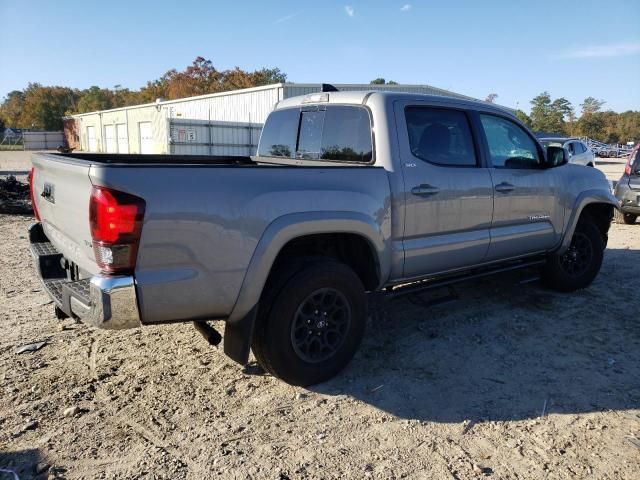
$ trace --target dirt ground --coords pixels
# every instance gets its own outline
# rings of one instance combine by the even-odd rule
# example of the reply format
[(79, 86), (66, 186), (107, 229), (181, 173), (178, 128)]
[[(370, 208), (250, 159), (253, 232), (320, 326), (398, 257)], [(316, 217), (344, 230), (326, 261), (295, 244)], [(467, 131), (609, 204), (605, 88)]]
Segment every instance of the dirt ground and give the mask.
[[(244, 370), (206, 343), (190, 324), (153, 327), (118, 332), (100, 331), (54, 317), (53, 307), (33, 272), (26, 231), (33, 218), (0, 214), (0, 480), (20, 478), (294, 479), (393, 478), (456, 479), (640, 479), (640, 299), (636, 285), (640, 276), (640, 225), (613, 225), (601, 273), (590, 288), (573, 294), (558, 294), (545, 289), (523, 272), (457, 286), (458, 301), (426, 308), (419, 303), (427, 297), (415, 297), (384, 304), (384, 313), (371, 320), (363, 345), (350, 366), (334, 380), (309, 389), (291, 387), (259, 372), (253, 364)], [(48, 342), (35, 353), (15, 354), (15, 347), (38, 341)], [(615, 159), (604, 165), (610, 178), (618, 179), (623, 163)], [(29, 169), (14, 158), (13, 170)], [(8, 162), (0, 163), (0, 171), (6, 171)]]

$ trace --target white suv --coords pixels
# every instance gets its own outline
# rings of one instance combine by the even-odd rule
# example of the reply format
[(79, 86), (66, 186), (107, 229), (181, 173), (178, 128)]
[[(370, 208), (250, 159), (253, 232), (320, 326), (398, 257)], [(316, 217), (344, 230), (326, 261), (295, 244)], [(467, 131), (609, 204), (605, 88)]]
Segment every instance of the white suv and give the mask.
[(583, 141), (573, 138), (539, 138), (540, 142), (546, 147), (551, 146), (563, 146), (568, 152), (569, 163), (577, 164), (587, 166), (594, 167), (596, 166), (594, 153), (589, 149)]

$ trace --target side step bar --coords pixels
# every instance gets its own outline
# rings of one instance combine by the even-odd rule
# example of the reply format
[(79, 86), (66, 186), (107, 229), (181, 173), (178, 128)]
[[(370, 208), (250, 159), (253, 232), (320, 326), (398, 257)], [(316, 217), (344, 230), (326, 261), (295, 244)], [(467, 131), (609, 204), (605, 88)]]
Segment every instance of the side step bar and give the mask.
[(516, 263), (504, 264), (492, 268), (488, 267), (481, 269), (473, 270), (438, 278), (428, 278), (408, 283), (395, 285), (387, 288), (383, 294), (386, 297), (392, 299), (411, 294), (450, 285), (453, 284), (504, 272), (527, 268), (541, 265), (546, 262), (546, 258), (535, 258), (537, 259), (519, 261)]

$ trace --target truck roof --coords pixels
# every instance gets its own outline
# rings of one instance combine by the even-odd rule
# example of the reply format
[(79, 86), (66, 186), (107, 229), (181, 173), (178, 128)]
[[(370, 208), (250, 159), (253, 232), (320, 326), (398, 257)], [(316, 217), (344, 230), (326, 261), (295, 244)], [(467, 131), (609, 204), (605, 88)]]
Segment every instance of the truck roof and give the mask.
[(305, 105), (336, 104), (365, 104), (370, 98), (377, 97), (400, 100), (404, 99), (440, 103), (444, 103), (448, 105), (493, 111), (504, 113), (514, 116), (513, 111), (505, 107), (478, 100), (470, 100), (453, 97), (427, 94), (400, 92), (381, 91), (371, 90), (356, 91), (318, 92), (305, 95), (288, 98), (281, 101), (276, 105), (275, 109), (280, 109)]

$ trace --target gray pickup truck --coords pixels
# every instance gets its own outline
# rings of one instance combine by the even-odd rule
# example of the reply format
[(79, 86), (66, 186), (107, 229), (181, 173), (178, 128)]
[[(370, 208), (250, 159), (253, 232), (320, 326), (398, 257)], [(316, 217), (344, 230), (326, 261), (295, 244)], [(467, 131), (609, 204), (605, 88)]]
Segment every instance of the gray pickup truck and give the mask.
[(250, 348), (263, 369), (291, 384), (308, 385), (331, 378), (351, 360), (363, 336), (367, 315), (367, 292), (392, 295), (517, 268), (538, 267), (548, 287), (567, 292), (589, 286), (599, 271), (616, 202), (601, 171), (568, 164), (563, 147), (543, 147), (511, 113), (489, 104), (443, 97), (381, 92), (326, 92), (280, 101), (265, 123), (256, 157), (201, 157), (148, 155), (34, 154), (31, 184), (36, 219), (29, 236), (38, 272), (55, 303), (58, 317), (70, 316), (96, 327), (117, 329), (190, 320), (213, 344), (223, 339), (207, 321), (224, 320), (224, 352), (242, 365), (248, 361)]

